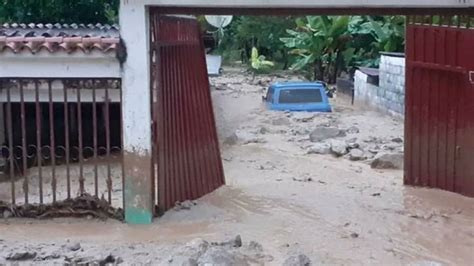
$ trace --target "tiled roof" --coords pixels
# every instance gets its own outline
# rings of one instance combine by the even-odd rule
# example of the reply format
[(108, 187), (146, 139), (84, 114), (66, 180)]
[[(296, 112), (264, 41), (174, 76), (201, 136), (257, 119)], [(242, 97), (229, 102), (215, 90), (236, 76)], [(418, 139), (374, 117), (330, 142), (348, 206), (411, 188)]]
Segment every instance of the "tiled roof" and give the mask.
[(94, 25), (74, 24), (15, 24), (6, 24), (0, 25), (0, 53), (7, 51), (18, 53), (24, 51), (35, 53), (45, 50), (51, 53), (58, 52), (65, 52), (70, 53), (80, 51), (87, 53), (93, 50), (98, 50), (105, 53), (117, 50), (120, 41), (118, 25), (106, 25), (98, 24)]

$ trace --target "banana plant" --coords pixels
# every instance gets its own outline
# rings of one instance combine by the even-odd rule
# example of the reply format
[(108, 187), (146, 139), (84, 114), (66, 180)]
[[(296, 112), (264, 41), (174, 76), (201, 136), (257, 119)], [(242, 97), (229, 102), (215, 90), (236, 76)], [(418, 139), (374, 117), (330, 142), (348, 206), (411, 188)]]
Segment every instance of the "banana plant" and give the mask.
[(259, 55), (258, 49), (255, 47), (252, 48), (252, 49), (250, 61), (251, 61), (251, 67), (254, 71), (255, 72), (266, 70), (274, 66), (274, 63), (271, 61), (266, 60), (265, 56), (261, 55)]
[(351, 40), (351, 36), (348, 32), (348, 25), (351, 18), (347, 16), (309, 16), (296, 20), (297, 27), (296, 30), (286, 30), (290, 37), (279, 39), (284, 43), (286, 47), (291, 49), (290, 54), (295, 55), (297, 59), (290, 69), (299, 70), (309, 65), (313, 65), (313, 78), (319, 80), (325, 80), (325, 76), (330, 83), (334, 83), (337, 74), (340, 70), (344, 61), (344, 54), (348, 48), (348, 44)]

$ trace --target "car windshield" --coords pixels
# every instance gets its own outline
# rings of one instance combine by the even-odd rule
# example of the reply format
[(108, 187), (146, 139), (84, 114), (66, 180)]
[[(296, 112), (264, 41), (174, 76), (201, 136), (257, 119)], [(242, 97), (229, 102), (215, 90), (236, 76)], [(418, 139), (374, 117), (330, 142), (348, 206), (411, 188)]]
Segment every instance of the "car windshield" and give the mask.
[(323, 101), (320, 89), (285, 89), (280, 91), (279, 99), (279, 103), (319, 103)]

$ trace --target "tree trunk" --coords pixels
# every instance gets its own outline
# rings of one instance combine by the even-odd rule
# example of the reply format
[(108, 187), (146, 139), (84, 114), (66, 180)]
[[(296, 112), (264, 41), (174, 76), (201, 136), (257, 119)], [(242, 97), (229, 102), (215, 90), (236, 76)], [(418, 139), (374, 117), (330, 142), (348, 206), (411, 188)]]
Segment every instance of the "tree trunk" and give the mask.
[(330, 80), (329, 83), (332, 84), (336, 83), (337, 78), (340, 73), (340, 72), (342, 69), (344, 61), (343, 61), (344, 59), (340, 51), (338, 51), (336, 57), (336, 59), (334, 65), (333, 71), (331, 74)]
[(322, 65), (322, 61), (319, 59), (318, 58), (315, 62), (314, 67), (314, 80), (318, 80), (323, 81), (324, 77), (324, 73)]
[(288, 53), (287, 55), (286, 51), (282, 50), (281, 53), (282, 53), (283, 61), (284, 64), (282, 69), (285, 70), (288, 68), (288, 62), (289, 64), (288, 60), (289, 62), (288, 57)]

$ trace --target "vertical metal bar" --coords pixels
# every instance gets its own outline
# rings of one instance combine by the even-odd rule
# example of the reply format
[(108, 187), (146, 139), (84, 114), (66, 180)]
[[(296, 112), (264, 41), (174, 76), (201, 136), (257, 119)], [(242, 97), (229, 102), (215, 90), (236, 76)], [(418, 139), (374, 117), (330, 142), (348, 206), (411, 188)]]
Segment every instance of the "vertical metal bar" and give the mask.
[(25, 110), (24, 93), (24, 89), (22, 81), (19, 82), (20, 96), (20, 106), (21, 112), (20, 110), (21, 128), (21, 133), (22, 145), (21, 143), (22, 149), (21, 147), (22, 153), (22, 175), (24, 178), (23, 187), (25, 200), (25, 204), (28, 204), (28, 186), (29, 180), (27, 172), (27, 152), (28, 154), (26, 139), (26, 124), (25, 120), (26, 120)]
[(65, 152), (66, 168), (67, 190), (67, 198), (70, 199), (71, 197), (71, 188), (70, 171), (70, 167), (69, 163), (70, 159), (70, 154), (69, 123), (69, 111), (68, 98), (67, 87), (65, 86), (63, 87), (64, 101), (64, 111), (65, 139)]
[[(187, 129), (186, 132), (187, 134), (185, 138), (187, 139), (186, 145), (187, 149), (186, 153), (188, 158), (187, 162), (187, 168), (189, 168), (189, 177), (190, 195), (193, 199), (199, 197), (199, 178), (198, 178), (200, 170), (199, 167), (201, 165), (198, 161), (199, 157), (197, 153), (197, 146), (196, 131), (191, 129), (195, 129), (197, 121), (193, 117), (196, 113), (194, 107), (193, 101), (196, 101), (195, 96), (195, 87), (192, 80), (189, 76), (189, 73), (193, 73), (192, 70), (192, 64), (185, 63), (183, 64), (184, 70), (182, 71), (186, 89), (184, 97), (186, 101), (184, 103), (184, 108), (186, 116), (186, 125)], [(183, 57), (190, 59), (190, 52), (187, 48), (183, 53)]]
[[(201, 52), (201, 60), (203, 67), (201, 68), (203, 81), (206, 102), (208, 107), (208, 112), (209, 134), (211, 144), (211, 152), (214, 157), (212, 161), (212, 168), (214, 171), (214, 181), (212, 189), (214, 189), (225, 183), (224, 176), (224, 172), (221, 158), (220, 153), (219, 144), (216, 127), (214, 111), (213, 110), (212, 98), (209, 87), (210, 87), (209, 82), (206, 64), (206, 58), (205, 53)], [(205, 50), (204, 43), (202, 36), (201, 37), (200, 27), (197, 22), (196, 29), (198, 36), (198, 41), (200, 46), (200, 50), (203, 51)]]
[[(198, 90), (199, 86), (200, 86), (198, 81), (195, 76), (191, 76), (192, 86), (193, 95), (196, 100), (195, 108), (194, 112), (195, 112), (194, 118), (197, 120), (193, 128), (196, 129), (195, 141), (198, 154), (198, 159), (200, 172), (196, 173), (196, 177), (200, 185), (197, 189), (199, 195), (203, 195), (209, 190), (208, 181), (206, 177), (207, 173), (207, 165), (203, 162), (207, 155), (205, 151), (205, 148), (202, 142), (204, 137), (202, 126), (203, 126), (201, 122), (197, 122), (201, 117), (200, 105), (202, 104), (201, 100), (199, 99), (200, 93)], [(191, 73), (195, 73), (198, 71), (198, 67), (195, 62), (198, 62), (198, 56), (196, 55), (196, 51), (188, 50), (188, 55), (193, 63), (191, 66), (193, 68)]]
[[(165, 210), (166, 206), (166, 197), (164, 188), (166, 184), (166, 178), (165, 165), (166, 161), (165, 154), (166, 144), (163, 140), (165, 139), (165, 120), (163, 119), (164, 115), (165, 106), (165, 102), (164, 98), (165, 94), (167, 75), (167, 57), (166, 48), (160, 47), (159, 51), (160, 57), (159, 64), (161, 65), (160, 72), (160, 76), (158, 94), (157, 100), (158, 104), (159, 111), (157, 115), (157, 121), (158, 127), (156, 140), (157, 144), (158, 154), (158, 188), (157, 186), (158, 194), (158, 206), (164, 210)], [(161, 31), (162, 29), (161, 27), (157, 28)]]
[(81, 87), (83, 86), (83, 82), (79, 82), (79, 86), (77, 89), (77, 109), (78, 137), (78, 142), (79, 164), (79, 175), (80, 191), (80, 195), (83, 195), (85, 192), (84, 184), (83, 165), (83, 146), (82, 125), (82, 112), (81, 91)]
[(123, 105), (122, 107), (123, 100), (123, 96), (121, 80), (117, 80), (120, 92), (120, 119), (121, 123), (120, 123), (121, 153), (120, 161), (121, 165), (121, 170), (122, 190), (122, 207), (125, 208), (125, 170), (123, 158), (124, 158), (124, 148), (123, 127)]
[(106, 137), (106, 146), (107, 166), (107, 180), (108, 198), (109, 204), (111, 203), (112, 183), (111, 175), (110, 158), (110, 148), (111, 150), (110, 143), (110, 122), (109, 101), (110, 103), (109, 97), (108, 88), (106, 85), (105, 92), (105, 117)]
[(182, 48), (178, 46), (175, 46), (174, 53), (175, 62), (174, 71), (176, 73), (173, 104), (174, 106), (174, 124), (175, 132), (174, 136), (175, 150), (175, 155), (176, 181), (176, 198), (181, 201), (186, 199), (185, 195), (184, 175), (183, 171), (187, 166), (182, 164), (182, 152), (183, 154), (182, 145), (183, 133), (181, 125), (181, 109), (182, 105), (181, 96), (182, 81), (183, 77), (180, 73), (182, 73), (180, 69), (182, 53), (181, 55)]
[(14, 163), (15, 158), (14, 154), (13, 137), (13, 127), (12, 112), (11, 93), (10, 84), (8, 84), (6, 89), (7, 93), (7, 129), (8, 133), (9, 151), (9, 161), (11, 188), (11, 192), (12, 204), (15, 205), (16, 203), (15, 182)]
[(97, 138), (97, 116), (96, 95), (96, 91), (95, 84), (93, 84), (92, 89), (92, 110), (93, 130), (93, 148), (94, 168), (94, 184), (95, 196), (98, 197), (98, 174), (97, 155), (97, 147), (98, 143)]
[(177, 105), (175, 102), (176, 99), (177, 81), (179, 77), (177, 71), (176, 67), (178, 63), (176, 60), (176, 46), (172, 46), (170, 52), (171, 55), (174, 60), (171, 63), (170, 70), (172, 75), (170, 80), (169, 95), (169, 116), (166, 118), (170, 121), (169, 128), (170, 136), (166, 139), (170, 144), (170, 151), (169, 155), (170, 159), (171, 179), (171, 186), (169, 192), (171, 196), (171, 204), (174, 202), (179, 200), (179, 194), (178, 190), (180, 178), (179, 173), (177, 162), (177, 153), (176, 138), (177, 132), (176, 127), (177, 121), (176, 114), (177, 110), (176, 109)]
[(202, 139), (200, 140), (207, 144), (202, 146), (202, 150), (205, 155), (204, 157), (205, 173), (202, 178), (205, 180), (206, 187), (204, 193), (207, 193), (213, 190), (216, 185), (217, 177), (217, 173), (214, 162), (215, 160), (213, 150), (212, 127), (210, 121), (210, 116), (212, 111), (210, 108), (207, 95), (208, 85), (207, 74), (205, 70), (205, 56), (201, 51), (201, 46), (199, 34), (199, 25), (193, 23), (193, 27), (191, 28), (194, 38), (193, 38), (196, 43), (193, 50), (195, 55), (196, 75), (197, 86), (196, 88), (199, 92), (198, 96), (200, 104), (202, 119)]
[(55, 143), (55, 138), (54, 117), (54, 106), (52, 90), (52, 85), (51, 80), (48, 80), (48, 84), (49, 106), (49, 116), (50, 138), (50, 148), (51, 154), (52, 180), (51, 184), (52, 188), (53, 202), (56, 202), (56, 189), (57, 185), (55, 163), (56, 165), (56, 156), (55, 152), (56, 148)]
[(180, 65), (179, 72), (183, 73), (181, 77), (182, 80), (180, 97), (182, 109), (180, 111), (182, 116), (180, 120), (182, 124), (182, 145), (185, 145), (182, 149), (182, 157), (184, 174), (183, 176), (185, 180), (185, 195), (187, 199), (194, 198), (198, 197), (194, 192), (193, 179), (194, 179), (192, 175), (194, 166), (193, 160), (190, 157), (192, 156), (193, 150), (190, 144), (190, 138), (189, 121), (191, 118), (191, 113), (189, 109), (190, 103), (190, 96), (188, 90), (190, 89), (189, 78), (183, 75), (185, 73), (189, 73), (188, 67), (186, 53), (181, 49), (180, 56), (181, 60)]
[(42, 170), (42, 143), (41, 138), (42, 128), (41, 124), (42, 114), (39, 96), (39, 85), (37, 80), (35, 80), (35, 98), (36, 132), (37, 152), (38, 174), (39, 182), (38, 186), (39, 190), (40, 204), (43, 204), (43, 191)]
[[(157, 116), (156, 108), (157, 104), (155, 103), (156, 99), (156, 91), (158, 74), (157, 71), (157, 47), (155, 46), (156, 38), (155, 34), (156, 32), (156, 15), (150, 15), (150, 41), (149, 45), (151, 49), (151, 60), (150, 83), (150, 103), (152, 122), (152, 126), (151, 130), (152, 134), (152, 152), (151, 156), (152, 161), (151, 166), (151, 178), (152, 182), (151, 186), (152, 200), (154, 206), (156, 206), (156, 180), (157, 176), (156, 169), (157, 149), (156, 142), (156, 133), (157, 125), (156, 114)], [(156, 215), (155, 212), (156, 208), (153, 209), (153, 214)]]

